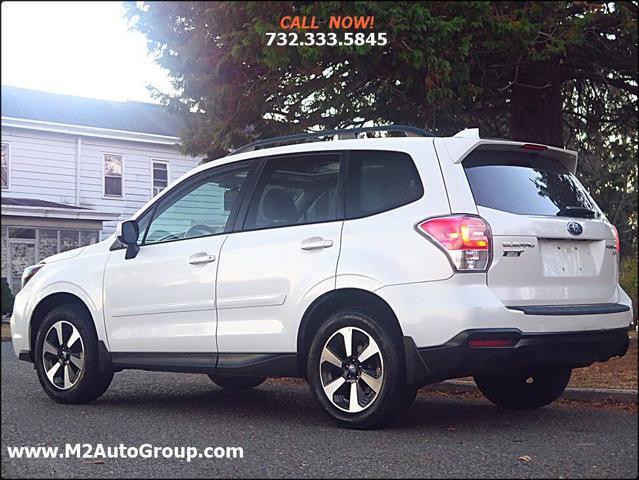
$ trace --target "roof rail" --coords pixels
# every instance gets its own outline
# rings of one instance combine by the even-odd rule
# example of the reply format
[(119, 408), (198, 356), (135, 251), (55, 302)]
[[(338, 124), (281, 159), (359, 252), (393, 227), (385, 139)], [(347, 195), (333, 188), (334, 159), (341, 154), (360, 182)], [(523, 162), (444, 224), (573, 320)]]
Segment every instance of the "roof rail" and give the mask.
[(393, 131), (402, 132), (407, 136), (426, 137), (432, 137), (433, 134), (425, 130), (416, 127), (401, 125), (384, 125), (386, 126), (352, 128), (342, 129), (328, 130), (276, 137), (255, 141), (239, 148), (228, 154), (232, 155), (248, 151), (252, 151), (269, 146), (286, 143), (303, 143), (307, 140), (329, 136), (352, 136), (354, 139), (359, 133), (374, 132), (389, 132)]

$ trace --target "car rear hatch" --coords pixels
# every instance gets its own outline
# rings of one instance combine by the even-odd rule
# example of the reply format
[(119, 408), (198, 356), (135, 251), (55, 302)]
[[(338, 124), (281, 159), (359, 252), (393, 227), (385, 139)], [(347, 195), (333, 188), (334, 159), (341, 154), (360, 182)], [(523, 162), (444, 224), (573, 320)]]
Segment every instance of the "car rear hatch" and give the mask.
[(481, 145), (464, 158), (462, 163), (479, 213), (490, 225), (493, 236), (493, 259), (487, 275), (488, 285), (507, 306), (539, 305), (574, 305), (612, 303), (617, 302), (618, 255), (615, 231), (588, 193), (573, 174), (576, 168), (576, 153), (544, 146), (515, 144), (511, 142), (503, 145), (491, 143)]

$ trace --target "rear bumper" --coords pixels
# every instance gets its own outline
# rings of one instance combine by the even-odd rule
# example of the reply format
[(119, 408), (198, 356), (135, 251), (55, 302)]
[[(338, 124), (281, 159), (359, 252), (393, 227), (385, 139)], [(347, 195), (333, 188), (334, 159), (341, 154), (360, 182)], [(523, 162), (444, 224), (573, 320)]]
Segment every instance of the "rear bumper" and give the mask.
[[(525, 334), (516, 329), (484, 329), (468, 330), (460, 333), (441, 346), (417, 349), (412, 341), (405, 337), (406, 355), (410, 382), (417, 384), (433, 383), (447, 379), (474, 375), (494, 371), (500, 371), (544, 364), (566, 365), (574, 368), (586, 366), (598, 361), (605, 361), (614, 356), (622, 356), (626, 353), (629, 343), (627, 328), (581, 332), (541, 333)], [(511, 340), (512, 345), (505, 347), (492, 347), (472, 348), (470, 340), (491, 340), (493, 339)]]
[(393, 285), (379, 289), (374, 292), (385, 300), (394, 312), (404, 335), (411, 337), (419, 348), (441, 346), (462, 332), (480, 329), (516, 329), (525, 334), (533, 334), (582, 332), (628, 328), (632, 321), (633, 315), (630, 298), (618, 287), (613, 297), (602, 303), (584, 305), (583, 301), (572, 303), (562, 301), (552, 305), (506, 305), (486, 284), (486, 275), (481, 273), (454, 274), (450, 279), (440, 281)]

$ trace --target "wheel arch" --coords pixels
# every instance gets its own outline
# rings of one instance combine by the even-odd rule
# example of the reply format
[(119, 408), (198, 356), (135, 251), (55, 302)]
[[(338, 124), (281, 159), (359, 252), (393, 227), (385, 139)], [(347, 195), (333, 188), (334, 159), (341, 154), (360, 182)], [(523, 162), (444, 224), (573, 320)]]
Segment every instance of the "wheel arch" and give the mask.
[(380, 296), (371, 291), (357, 288), (340, 288), (325, 293), (312, 302), (305, 312), (298, 328), (297, 343), (297, 355), (298, 369), (301, 374), (305, 375), (308, 352), (315, 334), (319, 329), (323, 321), (335, 312), (349, 307), (362, 308), (378, 314), (380, 319), (388, 326), (393, 329), (399, 342), (403, 337), (403, 333), (397, 317), (390, 305)]
[(59, 306), (71, 304), (80, 307), (88, 316), (91, 320), (91, 327), (97, 335), (97, 330), (94, 317), (91, 311), (85, 302), (75, 294), (67, 292), (56, 292), (46, 296), (39, 301), (34, 309), (29, 322), (29, 347), (33, 356), (35, 341), (39, 327), (46, 316), (51, 310)]

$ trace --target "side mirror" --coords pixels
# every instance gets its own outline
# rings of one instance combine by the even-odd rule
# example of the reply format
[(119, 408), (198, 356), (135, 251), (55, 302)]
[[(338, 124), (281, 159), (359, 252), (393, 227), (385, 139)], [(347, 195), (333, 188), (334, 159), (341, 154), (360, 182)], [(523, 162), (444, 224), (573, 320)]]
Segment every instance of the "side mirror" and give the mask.
[(139, 227), (137, 221), (133, 220), (128, 220), (118, 224), (116, 231), (116, 238), (123, 244), (127, 246), (125, 257), (127, 259), (135, 258), (140, 250), (137, 242), (139, 235)]

